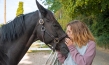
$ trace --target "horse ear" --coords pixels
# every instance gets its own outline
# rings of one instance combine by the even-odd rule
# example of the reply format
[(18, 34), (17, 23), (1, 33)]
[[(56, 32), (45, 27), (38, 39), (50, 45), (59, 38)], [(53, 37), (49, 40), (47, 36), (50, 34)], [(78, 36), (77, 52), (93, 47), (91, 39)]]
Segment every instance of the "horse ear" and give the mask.
[(45, 17), (47, 13), (47, 11), (42, 5), (41, 6), (37, 0), (36, 1), (36, 3), (39, 10), (42, 16)]

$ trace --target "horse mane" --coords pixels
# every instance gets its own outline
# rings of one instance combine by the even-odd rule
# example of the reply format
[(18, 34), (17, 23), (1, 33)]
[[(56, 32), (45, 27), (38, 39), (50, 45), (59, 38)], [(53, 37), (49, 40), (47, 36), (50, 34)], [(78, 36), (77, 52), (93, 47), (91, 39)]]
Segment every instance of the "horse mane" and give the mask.
[(5, 25), (4, 25), (0, 28), (2, 29), (1, 38), (2, 41), (12, 41), (16, 39), (22, 35), (24, 33), (25, 27), (24, 15), (21, 15), (17, 17), (13, 20)]

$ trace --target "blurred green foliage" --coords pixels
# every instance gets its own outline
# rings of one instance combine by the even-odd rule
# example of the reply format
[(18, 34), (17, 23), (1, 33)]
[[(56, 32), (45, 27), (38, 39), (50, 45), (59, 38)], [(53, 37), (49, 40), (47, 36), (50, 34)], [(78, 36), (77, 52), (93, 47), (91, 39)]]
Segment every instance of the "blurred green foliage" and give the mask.
[[(44, 4), (45, 2), (46, 6), (47, 4), (49, 5), (49, 9), (54, 12), (56, 18), (61, 25), (64, 30), (65, 30), (66, 26), (66, 24), (72, 20), (76, 20), (74, 19), (80, 20), (86, 23), (92, 32), (95, 37), (97, 41), (97, 45), (101, 46), (102, 47), (109, 48), (109, 43), (108, 38), (109, 40), (109, 0), (45, 0)], [(56, 4), (57, 3), (59, 4)]]
[(16, 14), (16, 16), (20, 16), (19, 15), (23, 14), (24, 10), (23, 9), (23, 2), (20, 1), (18, 7)]

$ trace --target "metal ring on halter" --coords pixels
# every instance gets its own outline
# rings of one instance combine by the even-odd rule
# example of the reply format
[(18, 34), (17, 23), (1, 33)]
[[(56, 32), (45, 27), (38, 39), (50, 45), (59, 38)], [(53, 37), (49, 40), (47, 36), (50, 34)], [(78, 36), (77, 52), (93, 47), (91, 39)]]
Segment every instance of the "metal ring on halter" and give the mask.
[(41, 28), (41, 31), (45, 31), (45, 27), (43, 25)]
[(43, 19), (40, 19), (39, 22), (39, 24), (44, 24), (44, 23)]
[(59, 39), (57, 38), (55, 38), (54, 41), (54, 43), (59, 43)]

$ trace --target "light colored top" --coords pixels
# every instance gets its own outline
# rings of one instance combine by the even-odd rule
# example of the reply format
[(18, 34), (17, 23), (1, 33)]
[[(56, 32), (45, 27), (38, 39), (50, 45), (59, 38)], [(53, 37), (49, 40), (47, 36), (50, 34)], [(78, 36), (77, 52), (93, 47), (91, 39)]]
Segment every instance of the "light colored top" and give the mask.
[[(96, 45), (94, 41), (89, 41), (87, 45), (87, 47), (85, 53), (83, 55), (79, 52), (77, 48), (74, 48), (76, 47), (72, 45), (68, 47), (70, 52), (71, 53), (69, 53), (71, 57), (69, 58), (72, 58), (74, 62), (78, 65), (92, 65), (93, 60), (96, 54)], [(64, 62), (67, 58), (65, 60), (65, 56), (62, 55), (61, 52), (58, 52), (58, 59), (61, 63), (65, 63)], [(70, 63), (69, 65), (71, 65)], [(71, 62), (72, 62), (72, 61), (71, 60)]]
[[(63, 65), (77, 65), (73, 59), (70, 53), (69, 53), (67, 58), (65, 60)], [(83, 55), (84, 55), (84, 54), (86, 51), (88, 43), (86, 46), (82, 46), (80, 49), (78, 46), (75, 47), (80, 54)]]

